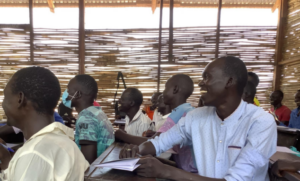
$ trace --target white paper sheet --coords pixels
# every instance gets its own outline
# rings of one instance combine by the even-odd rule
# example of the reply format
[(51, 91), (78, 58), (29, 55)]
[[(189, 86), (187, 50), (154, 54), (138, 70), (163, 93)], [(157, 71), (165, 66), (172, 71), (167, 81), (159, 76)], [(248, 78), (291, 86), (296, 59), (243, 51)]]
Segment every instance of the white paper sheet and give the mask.
[(277, 152), (281, 152), (295, 154), (299, 154), (286, 147), (281, 146), (277, 146)]
[(139, 161), (139, 158), (131, 158), (127, 159), (124, 159), (111, 161), (96, 165), (94, 166), (97, 167), (101, 168), (105, 167), (115, 169), (123, 170), (128, 171), (132, 171), (136, 169), (136, 168), (140, 166), (140, 165), (136, 163)]

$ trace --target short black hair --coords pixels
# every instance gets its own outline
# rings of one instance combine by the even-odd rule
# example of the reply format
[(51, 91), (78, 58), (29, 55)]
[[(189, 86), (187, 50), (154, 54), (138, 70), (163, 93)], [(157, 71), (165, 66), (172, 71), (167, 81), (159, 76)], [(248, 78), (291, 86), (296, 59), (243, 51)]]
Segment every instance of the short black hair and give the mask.
[(92, 98), (91, 102), (92, 100), (93, 102), (96, 98), (97, 100), (98, 89), (98, 85), (94, 78), (92, 76), (85, 74), (80, 74), (82, 75), (77, 75), (76, 74), (75, 79), (83, 88), (83, 93), (91, 96)]
[(284, 93), (280, 90), (276, 90), (272, 93), (278, 93), (283, 99), (284, 97)]
[(41, 67), (27, 67), (29, 68), (24, 68), (18, 71), (13, 75), (11, 89), (12, 89), (12, 93), (16, 94), (19, 92), (23, 92), (26, 99), (30, 100), (33, 104), (34, 109), (39, 113), (50, 115), (54, 115), (54, 110), (60, 98), (61, 90), (59, 82), (56, 76), (49, 70), (45, 68)]
[(248, 92), (246, 93), (251, 97), (249, 98), (254, 99), (256, 94), (256, 87), (252, 82), (248, 81), (244, 89), (244, 92)]
[(230, 56), (225, 57), (219, 58), (224, 60), (224, 74), (227, 76), (229, 76), (235, 79), (237, 87), (237, 91), (240, 96), (243, 94), (244, 88), (246, 85), (248, 77), (247, 72), (246, 66), (243, 61), (236, 57)]
[(174, 81), (178, 84), (177, 85), (181, 87), (182, 91), (182, 97), (183, 95), (185, 99), (189, 98), (192, 94), (194, 90), (194, 83), (192, 79), (191, 80), (190, 76), (183, 74), (177, 74), (172, 77), (173, 81)]
[(136, 88), (127, 88), (126, 91), (129, 92), (129, 97), (130, 95), (129, 99), (133, 100), (135, 102), (136, 106), (141, 106), (141, 105), (143, 101), (143, 95), (140, 90), (139, 90)]
[(248, 72), (248, 76), (252, 77), (254, 81), (253, 84), (257, 87), (260, 81), (258, 75), (256, 73), (252, 72)]

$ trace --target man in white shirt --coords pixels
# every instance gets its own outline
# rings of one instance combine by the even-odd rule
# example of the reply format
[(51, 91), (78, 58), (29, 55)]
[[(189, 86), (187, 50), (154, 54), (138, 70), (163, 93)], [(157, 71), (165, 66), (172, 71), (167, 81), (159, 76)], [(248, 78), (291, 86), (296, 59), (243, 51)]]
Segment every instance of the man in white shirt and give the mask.
[(0, 144), (0, 166), (2, 171), (0, 175), (1, 180), (16, 181), (59, 181), (57, 180), (71, 181), (75, 180), (84, 181), (84, 173), (89, 166), (89, 164), (84, 157), (74, 142), (74, 131), (60, 123), (54, 122), (54, 110), (60, 97), (61, 91), (59, 82), (55, 75), (50, 70), (40, 67), (28, 67), (20, 70), (14, 74), (4, 90), (4, 99), (2, 105), (7, 118), (7, 125), (14, 126), (22, 130), (25, 139), (27, 140), (22, 147), (16, 152), (12, 159), (9, 152)]
[(144, 114), (143, 113), (141, 109), (140, 111), (140, 107), (143, 101), (143, 96), (141, 92), (138, 89), (134, 88), (127, 88), (123, 93), (120, 98), (119, 102), (121, 105), (119, 108), (119, 110), (126, 113), (126, 117), (125, 130), (128, 134), (136, 136), (142, 136), (143, 132), (149, 130), (155, 130), (154, 126), (150, 127), (151, 119)]
[(259, 107), (247, 103), (242, 100), (243, 90), (247, 82), (247, 70), (245, 65), (240, 59), (233, 57), (222, 57), (214, 61), (207, 65), (202, 75), (203, 79), (199, 84), (201, 91), (207, 91), (201, 97), (205, 106), (191, 111), (173, 127), (168, 131), (153, 139), (138, 146), (129, 145), (122, 150), (120, 158), (136, 156), (136, 152), (142, 155), (159, 155), (175, 145), (192, 145), (198, 171), (198, 175), (194, 174), (163, 164), (152, 157), (141, 158), (138, 164), (141, 164), (136, 171), (139, 176), (163, 178), (173, 180), (222, 181), (268, 181), (269, 179), (267, 172), (268, 168), (269, 158), (276, 152), (277, 136), (276, 125), (272, 116)]

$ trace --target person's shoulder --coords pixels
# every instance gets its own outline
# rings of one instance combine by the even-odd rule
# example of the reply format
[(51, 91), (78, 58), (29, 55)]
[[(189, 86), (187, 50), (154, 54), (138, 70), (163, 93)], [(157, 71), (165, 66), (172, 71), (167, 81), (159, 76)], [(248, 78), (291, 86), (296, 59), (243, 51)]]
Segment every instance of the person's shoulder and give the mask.
[(293, 114), (298, 114), (299, 110), (300, 109), (296, 108), (291, 111)]
[(141, 115), (140, 113), (139, 120), (140, 122), (146, 124), (150, 124), (152, 122), (150, 118), (146, 115), (142, 113)]
[(282, 105), (284, 111), (290, 111), (292, 110), (288, 107), (284, 105)]
[(215, 108), (213, 107), (206, 106), (197, 108), (194, 109), (189, 112), (188, 111), (188, 115), (197, 116), (201, 116), (210, 114), (214, 112), (215, 110)]
[(275, 123), (274, 118), (271, 114), (267, 112), (263, 109), (260, 107), (256, 106), (252, 104), (246, 104), (246, 106), (244, 108), (244, 112), (245, 112), (244, 116), (250, 117), (250, 121), (253, 122), (262, 122), (271, 124)]

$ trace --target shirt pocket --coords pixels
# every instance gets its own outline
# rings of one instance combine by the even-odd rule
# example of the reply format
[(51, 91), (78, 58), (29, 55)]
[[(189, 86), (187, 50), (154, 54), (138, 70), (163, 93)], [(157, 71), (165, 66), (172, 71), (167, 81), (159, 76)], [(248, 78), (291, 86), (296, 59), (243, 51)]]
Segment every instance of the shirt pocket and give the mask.
[(228, 151), (228, 156), (229, 160), (228, 160), (230, 164), (230, 166), (234, 166), (233, 165), (237, 159), (242, 150), (242, 147), (240, 146), (231, 145), (227, 147)]

